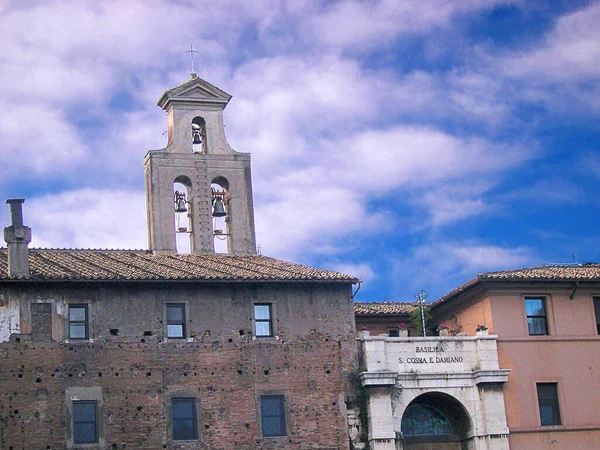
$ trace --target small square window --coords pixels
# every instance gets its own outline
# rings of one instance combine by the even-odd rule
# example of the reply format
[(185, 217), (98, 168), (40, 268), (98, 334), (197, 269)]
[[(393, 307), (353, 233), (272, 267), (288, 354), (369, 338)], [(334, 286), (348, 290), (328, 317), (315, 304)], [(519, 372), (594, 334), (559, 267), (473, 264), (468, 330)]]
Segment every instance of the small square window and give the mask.
[(197, 431), (196, 400), (195, 398), (172, 398), (172, 436), (173, 440), (197, 440), (198, 436)]
[(255, 304), (254, 307), (255, 333), (256, 337), (269, 337), (273, 336), (272, 317), (272, 312), (270, 304)]
[(543, 298), (525, 298), (525, 305), (529, 335), (547, 335), (548, 333), (546, 316), (545, 299)]
[(167, 304), (167, 338), (186, 338), (185, 321), (185, 304)]
[(558, 398), (557, 383), (537, 383), (537, 390), (541, 424), (543, 426), (548, 426), (561, 425), (561, 421)]
[(389, 336), (392, 337), (399, 337), (399, 330), (397, 329), (390, 329), (388, 332)]
[(265, 395), (260, 397), (261, 405), (261, 415), (262, 433), (264, 437), (268, 437), (287, 436), (286, 428), (285, 413), (284, 395)]
[(97, 443), (98, 441), (97, 403), (96, 401), (74, 401), (72, 405), (73, 423), (73, 443), (78, 444)]
[(85, 340), (89, 339), (88, 307), (84, 304), (72, 304), (68, 306), (69, 324), (69, 339), (74, 340)]
[(595, 317), (597, 330), (597, 334), (600, 335), (600, 297), (596, 297), (593, 299), (594, 303)]

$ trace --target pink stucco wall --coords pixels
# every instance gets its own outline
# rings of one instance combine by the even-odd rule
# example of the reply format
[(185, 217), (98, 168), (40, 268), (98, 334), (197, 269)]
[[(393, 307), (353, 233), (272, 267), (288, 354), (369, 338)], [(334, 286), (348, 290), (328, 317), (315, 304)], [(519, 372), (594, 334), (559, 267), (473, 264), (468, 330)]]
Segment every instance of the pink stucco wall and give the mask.
[[(593, 305), (593, 296), (600, 296), (600, 289), (578, 289), (571, 301), (572, 285), (558, 286), (554, 284), (542, 288), (530, 286), (489, 289), (481, 298), (460, 310), (459, 301), (455, 302), (457, 309), (454, 315), (465, 331), (472, 335), (477, 323), (485, 323), (490, 329), (490, 334), (497, 334), (500, 368), (512, 370), (504, 389), (507, 420), (510, 431), (511, 448), (535, 449), (556, 448), (583, 449), (600, 448), (600, 338), (596, 330), (596, 320)], [(541, 426), (536, 386), (540, 382), (557, 383), (562, 424), (558, 426)], [(527, 296), (545, 297), (547, 321), (549, 336), (529, 336), (524, 301)]]

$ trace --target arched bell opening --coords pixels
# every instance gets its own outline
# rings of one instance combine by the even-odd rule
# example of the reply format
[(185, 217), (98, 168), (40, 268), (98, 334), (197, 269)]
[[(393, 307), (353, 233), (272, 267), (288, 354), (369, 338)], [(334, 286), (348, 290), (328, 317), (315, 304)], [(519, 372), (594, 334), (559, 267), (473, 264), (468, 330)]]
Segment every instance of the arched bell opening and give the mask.
[(173, 207), (175, 218), (175, 228), (176, 248), (177, 254), (189, 254), (192, 250), (192, 206), (191, 202), (192, 194), (192, 185), (190, 179), (185, 176), (178, 176), (173, 183)]
[(422, 448), (433, 450), (463, 450), (469, 448), (468, 441), (472, 435), (472, 422), (466, 409), (457, 399), (447, 394), (439, 392), (430, 392), (421, 395), (413, 400), (406, 409), (402, 417), (401, 426), (403, 445), (403, 450), (414, 450)]
[(213, 179), (211, 183), (212, 210), (213, 226), (213, 244), (215, 253), (229, 253), (231, 241), (230, 230), (230, 208), (229, 183), (226, 178), (220, 176)]
[(201, 117), (196, 117), (192, 120), (191, 127), (191, 133), (192, 151), (195, 153), (206, 154), (206, 124), (205, 120)]

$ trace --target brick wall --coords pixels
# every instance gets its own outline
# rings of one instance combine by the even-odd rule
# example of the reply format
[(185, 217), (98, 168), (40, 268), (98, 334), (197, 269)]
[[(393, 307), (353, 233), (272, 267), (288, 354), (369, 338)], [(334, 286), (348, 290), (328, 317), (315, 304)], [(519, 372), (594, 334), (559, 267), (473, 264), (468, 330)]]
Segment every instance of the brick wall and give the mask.
[[(185, 293), (193, 297), (190, 311), (203, 311), (201, 328), (191, 330), (198, 337), (188, 340), (164, 340), (158, 304), (152, 306), (155, 289), (135, 287), (102, 289), (58, 287), (38, 288), (30, 297), (59, 303), (71, 299), (91, 301), (93, 342), (46, 341), (35, 334), (12, 335), (10, 342), (0, 344), (0, 409), (1, 449), (64, 449), (69, 427), (64, 399), (67, 388), (100, 386), (103, 395), (102, 430), (107, 449), (201, 448), (220, 449), (347, 449), (348, 445), (344, 400), (350, 389), (348, 379), (355, 368), (356, 354), (351, 299), (345, 286), (305, 286), (301, 289), (292, 286), (282, 287), (223, 288), (216, 286), (189, 291), (184, 287), (163, 290), (162, 294), (178, 300)], [(237, 306), (229, 306), (230, 317), (242, 317), (248, 309), (246, 303), (264, 296), (277, 300), (279, 339), (252, 339), (251, 333), (238, 332), (248, 328), (247, 322), (234, 326), (232, 321), (215, 313), (223, 307), (213, 302), (237, 298)], [(168, 395), (182, 391), (195, 393), (201, 404), (199, 438), (196, 443), (172, 443), (168, 438), (169, 419), (165, 413)], [(286, 392), (290, 428), (286, 438), (262, 439), (257, 408), (257, 396), (266, 391)], [(137, 303), (117, 308), (118, 300)], [(137, 315), (124, 313), (123, 309), (138, 309)], [(33, 327), (37, 321), (34, 307), (31, 314)], [(211, 324), (210, 335), (203, 332), (206, 324)], [(111, 335), (109, 329), (119, 329), (119, 335)], [(144, 336), (141, 330), (151, 331), (152, 335)], [(303, 311), (304, 318), (292, 319)], [(57, 321), (61, 316), (55, 313), (52, 320)], [(133, 333), (134, 323), (141, 332)], [(62, 311), (55, 303), (54, 311)]]

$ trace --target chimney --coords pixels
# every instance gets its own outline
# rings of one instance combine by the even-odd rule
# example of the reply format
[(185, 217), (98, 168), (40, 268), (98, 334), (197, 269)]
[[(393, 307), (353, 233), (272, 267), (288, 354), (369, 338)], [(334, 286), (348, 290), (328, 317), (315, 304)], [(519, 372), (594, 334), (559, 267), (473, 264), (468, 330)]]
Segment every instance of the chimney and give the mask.
[(11, 225), (4, 228), (4, 240), (6, 241), (8, 249), (8, 266), (9, 276), (29, 276), (28, 245), (31, 241), (31, 229), (23, 224), (22, 204), (24, 203), (25, 199), (7, 199), (6, 202), (9, 205), (11, 217)]

